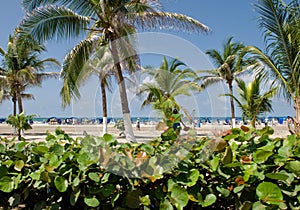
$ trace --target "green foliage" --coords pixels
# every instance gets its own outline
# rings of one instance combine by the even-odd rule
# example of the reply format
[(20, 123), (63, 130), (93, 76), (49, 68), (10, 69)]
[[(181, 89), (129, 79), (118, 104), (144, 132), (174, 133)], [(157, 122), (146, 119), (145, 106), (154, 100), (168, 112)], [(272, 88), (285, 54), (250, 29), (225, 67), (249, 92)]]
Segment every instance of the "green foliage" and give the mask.
[(300, 172), (299, 168), (300, 138), (294, 135), (290, 135), (286, 138), (269, 138), (274, 133), (271, 128), (256, 130), (252, 128), (243, 127), (239, 129), (232, 129), (226, 136), (212, 138), (197, 138), (190, 133), (189, 137), (164, 140), (160, 137), (147, 143), (118, 144), (112, 135), (107, 134), (102, 137), (87, 136), (83, 138), (73, 139), (58, 128), (54, 134), (48, 134), (44, 142), (18, 142), (1, 138), (0, 151), (0, 207), (11, 209), (21, 204), (28, 209), (72, 209), (76, 208), (85, 209), (231, 209), (299, 209), (300, 203)]
[(17, 116), (9, 115), (7, 119), (8, 120), (6, 120), (8, 124), (9, 124), (17, 130), (18, 135), (18, 139), (21, 140), (21, 131), (23, 131), (27, 130), (32, 129), (32, 128), (28, 121), (33, 118), (33, 115), (30, 115), (26, 116), (22, 111), (22, 113), (15, 115)]

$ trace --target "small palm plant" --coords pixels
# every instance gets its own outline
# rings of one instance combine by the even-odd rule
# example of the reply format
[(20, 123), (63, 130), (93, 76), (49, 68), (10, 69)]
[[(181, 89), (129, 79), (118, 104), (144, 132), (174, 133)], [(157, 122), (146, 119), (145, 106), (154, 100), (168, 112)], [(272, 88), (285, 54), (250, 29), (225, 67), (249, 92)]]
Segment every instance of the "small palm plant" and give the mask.
[(7, 119), (7, 123), (9, 124), (17, 130), (18, 140), (20, 141), (22, 139), (21, 132), (27, 130), (32, 129), (32, 128), (28, 121), (31, 119), (32, 119), (33, 116), (31, 115), (26, 116), (23, 111), (22, 113), (14, 115), (9, 115)]
[(195, 72), (188, 68), (180, 69), (180, 67), (186, 67), (186, 65), (182, 62), (177, 59), (174, 59), (169, 63), (165, 57), (159, 69), (151, 68), (147, 69), (144, 73), (150, 77), (151, 82), (143, 83), (140, 90), (140, 94), (147, 93), (146, 99), (143, 102), (142, 107), (148, 105), (152, 105), (154, 109), (161, 113), (163, 117), (167, 124), (172, 124), (168, 121), (172, 114), (172, 109), (175, 108), (178, 110), (184, 108), (177, 102), (176, 97), (184, 95), (186, 96), (190, 96), (192, 91), (200, 91), (201, 89), (199, 85), (194, 81), (197, 76)]
[(231, 97), (237, 102), (238, 106), (241, 110), (242, 111), (243, 119), (250, 119), (251, 121), (251, 126), (255, 128), (255, 123), (259, 115), (265, 112), (268, 112), (273, 111), (271, 102), (271, 98), (276, 94), (277, 88), (273, 88), (262, 94), (261, 93), (261, 85), (262, 77), (257, 77), (251, 82), (247, 85), (246, 85), (245, 81), (241, 80), (236, 80), (237, 84), (238, 84), (240, 100), (238, 99), (234, 96), (230, 94), (224, 94)]

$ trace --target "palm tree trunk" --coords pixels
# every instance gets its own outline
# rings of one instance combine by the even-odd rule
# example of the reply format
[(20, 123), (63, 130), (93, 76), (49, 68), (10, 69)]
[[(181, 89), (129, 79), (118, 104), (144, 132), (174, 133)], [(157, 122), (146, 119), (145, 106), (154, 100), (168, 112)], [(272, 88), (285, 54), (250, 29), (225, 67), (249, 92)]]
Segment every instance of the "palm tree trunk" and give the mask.
[(254, 129), (256, 127), (255, 122), (256, 124), (256, 117), (253, 117), (251, 121), (251, 125)]
[(120, 96), (122, 108), (123, 117), (124, 123), (126, 140), (132, 142), (137, 142), (134, 136), (132, 125), (131, 121), (129, 108), (128, 103), (126, 88), (124, 78), (123, 76), (119, 58), (116, 43), (116, 41), (112, 41), (111, 50), (114, 63), (114, 67), (116, 71), (116, 75), (118, 83)]
[(298, 134), (300, 133), (300, 96), (297, 96), (295, 102), (294, 106), (296, 113), (296, 118), (294, 123), (295, 125), (295, 133)]
[(16, 116), (17, 112), (16, 109), (17, 111), (17, 103), (16, 94), (13, 94), (12, 100), (13, 104), (13, 116)]
[(18, 96), (18, 104), (19, 114), (23, 112), (22, 100), (21, 96)]
[(21, 141), (21, 129), (17, 129), (18, 131), (18, 140)]
[[(232, 96), (230, 98), (231, 114), (232, 122), (232, 127), (235, 128), (236, 126), (235, 111), (234, 104), (234, 100)], [(230, 95), (233, 95), (233, 90), (232, 81), (231, 83), (230, 81), (229, 86)]]
[(101, 88), (102, 100), (102, 104), (103, 120), (103, 131), (102, 135), (106, 134), (107, 132), (107, 104), (106, 93), (105, 84), (103, 79), (102, 78), (100, 84)]

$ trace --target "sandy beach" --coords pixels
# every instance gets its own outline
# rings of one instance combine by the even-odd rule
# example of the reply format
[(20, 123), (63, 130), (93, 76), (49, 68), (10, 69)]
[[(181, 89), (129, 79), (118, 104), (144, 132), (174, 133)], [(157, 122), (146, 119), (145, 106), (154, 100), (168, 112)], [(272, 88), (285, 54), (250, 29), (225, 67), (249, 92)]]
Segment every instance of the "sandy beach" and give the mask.
[[(25, 131), (23, 136), (26, 140), (39, 141), (44, 140), (47, 132), (54, 133), (55, 129), (59, 127), (68, 134), (72, 137), (82, 137), (86, 134), (97, 136), (102, 136), (102, 125), (60, 125), (38, 124), (33, 124), (32, 129)], [(159, 136), (162, 132), (155, 129), (155, 125), (147, 125), (141, 124), (141, 129), (139, 130), (134, 129), (134, 133), (136, 138), (138, 142), (145, 142), (153, 139)], [(207, 124), (195, 129), (197, 136), (211, 136), (213, 130), (224, 131), (230, 129), (230, 125), (216, 125)], [(286, 124), (281, 125), (279, 124), (277, 125), (271, 126), (274, 130), (272, 137), (286, 137), (289, 133)], [(10, 139), (13, 138), (14, 129), (10, 125), (4, 124), (0, 124), (0, 136), (5, 137)], [(120, 132), (112, 125), (108, 125), (108, 133), (114, 135), (116, 139), (120, 142), (126, 142), (125, 138), (119, 135)], [(265, 125), (262, 125), (257, 128), (260, 129)]]

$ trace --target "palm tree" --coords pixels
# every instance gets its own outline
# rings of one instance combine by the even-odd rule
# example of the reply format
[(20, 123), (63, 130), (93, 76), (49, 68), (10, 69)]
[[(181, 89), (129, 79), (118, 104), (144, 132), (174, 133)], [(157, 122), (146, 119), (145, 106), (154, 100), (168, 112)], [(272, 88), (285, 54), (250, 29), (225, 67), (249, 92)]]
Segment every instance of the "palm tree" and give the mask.
[(17, 134), (19, 142), (22, 139), (21, 132), (27, 130), (32, 129), (31, 125), (29, 124), (28, 120), (33, 118), (33, 116), (26, 116), (23, 112), (14, 116), (15, 115), (9, 115), (7, 119), (7, 123), (9, 124), (17, 130)]
[(300, 18), (299, 1), (293, 0), (287, 5), (284, 1), (264, 0), (260, 0), (258, 4), (255, 5), (258, 13), (259, 13), (259, 20), (261, 28), (264, 30), (264, 36), (266, 47), (266, 53), (254, 46), (250, 46), (245, 49), (245, 53), (252, 53), (264, 64), (266, 68), (263, 68), (261, 72), (268, 80), (274, 81), (273, 85), (279, 87), (279, 91), (288, 101), (293, 102), (296, 113), (295, 128), (296, 133), (300, 133), (300, 29)]
[[(201, 82), (201, 86), (204, 88), (216, 83), (225, 81), (227, 83), (229, 90), (229, 94), (233, 96), (233, 83), (234, 79), (244, 74), (250, 70), (250, 67), (254, 67), (254, 63), (253, 59), (242, 56), (241, 55), (242, 50), (244, 46), (241, 42), (237, 43), (232, 41), (233, 37), (229, 37), (223, 46), (223, 51), (221, 52), (215, 49), (206, 50), (206, 54), (208, 54), (216, 66), (216, 69), (209, 70), (199, 71), (199, 73), (205, 73), (206, 75), (198, 77)], [(232, 126), (235, 127), (235, 116), (234, 101), (232, 97), (230, 97), (230, 101), (232, 122)]]
[(269, 112), (272, 111), (272, 106), (270, 98), (271, 99), (276, 94), (277, 88), (273, 88), (269, 90), (262, 94), (261, 93), (261, 85), (262, 79), (261, 77), (257, 77), (251, 82), (247, 85), (246, 85), (245, 81), (236, 79), (239, 89), (239, 99), (234, 96), (230, 94), (224, 94), (231, 97), (237, 102), (237, 103), (242, 112), (243, 118), (244, 119), (246, 118), (251, 120), (251, 127), (252, 125), (255, 129), (255, 123), (259, 115), (265, 112)]
[(23, 113), (23, 108), (22, 99), (34, 99), (33, 95), (25, 92), (28, 87), (36, 86), (40, 86), (44, 79), (54, 77), (58, 77), (59, 73), (51, 72), (40, 72), (45, 68), (47, 64), (54, 64), (59, 66), (59, 63), (53, 58), (49, 58), (41, 60), (39, 56), (42, 52), (46, 50), (44, 45), (42, 45), (33, 40), (31, 36), (29, 35), (20, 34), (18, 28), (16, 28), (13, 36), (9, 37), (7, 52), (0, 48), (0, 54), (3, 58), (2, 68), (0, 68), (0, 76), (2, 93), (3, 93), (2, 99), (12, 99), (13, 103), (13, 115), (16, 116), (17, 111), (17, 103), (18, 105), (19, 113)]
[(177, 102), (175, 98), (181, 95), (185, 95), (190, 96), (191, 91), (200, 89), (196, 82), (192, 81), (198, 76), (195, 72), (189, 69), (180, 69), (179, 67), (183, 66), (186, 67), (185, 64), (177, 59), (173, 59), (170, 65), (165, 57), (159, 69), (148, 68), (145, 72), (145, 74), (149, 75), (153, 81), (142, 84), (139, 94), (148, 93), (147, 97), (142, 104), (142, 108), (146, 105), (153, 105), (153, 109), (160, 111), (163, 115), (164, 119), (167, 123), (172, 113), (172, 109), (175, 108), (179, 110), (182, 106)]
[(23, 0), (23, 6), (28, 13), (22, 24), (22, 29), (41, 41), (52, 39), (70, 38), (88, 32), (87, 36), (66, 56), (62, 71), (66, 91), (69, 92), (69, 97), (64, 98), (65, 103), (69, 103), (71, 96), (79, 93), (75, 81), (70, 77), (65, 77), (66, 72), (72, 71), (72, 74), (76, 74), (83, 65), (89, 58), (97, 47), (103, 45), (109, 45), (114, 63), (114, 69), (119, 88), (124, 121), (126, 138), (131, 141), (136, 141), (134, 137), (131, 123), (124, 78), (120, 62), (125, 61), (129, 63), (134, 63), (130, 56), (136, 54), (127, 54), (132, 53), (130, 41), (133, 38), (128, 36), (137, 32), (137, 28), (142, 30), (160, 27), (166, 28), (170, 26), (179, 28), (181, 30), (197, 31), (199, 32), (208, 31), (208, 27), (189, 17), (179, 14), (174, 13), (162, 12), (159, 0), (117, 0), (119, 1), (103, 0), (90, 1), (84, 0), (55, 0)]
[[(108, 48), (106, 47), (101, 47), (101, 48), (96, 51), (98, 52), (95, 52), (94, 56), (90, 58), (84, 66), (79, 73), (80, 74), (74, 75), (73, 78), (77, 76), (76, 80), (75, 81), (77, 82), (76, 87), (80, 87), (86, 80), (88, 78), (95, 73), (97, 77), (98, 76), (100, 84), (101, 92), (102, 107), (103, 121), (103, 129), (102, 133), (103, 135), (107, 133), (107, 98), (106, 89), (110, 91), (112, 90), (111, 78), (113, 75), (113, 70), (112, 59), (109, 53), (108, 52)], [(66, 92), (62, 92), (63, 95)]]

